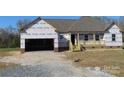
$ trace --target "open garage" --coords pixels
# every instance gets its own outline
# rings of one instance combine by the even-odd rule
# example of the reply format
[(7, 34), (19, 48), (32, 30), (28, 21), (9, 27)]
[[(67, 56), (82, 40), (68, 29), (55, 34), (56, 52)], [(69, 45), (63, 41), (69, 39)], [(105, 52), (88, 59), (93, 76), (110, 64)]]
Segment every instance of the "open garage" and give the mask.
[(25, 42), (25, 51), (37, 51), (42, 50), (43, 51), (50, 50), (54, 50), (54, 39), (26, 39)]

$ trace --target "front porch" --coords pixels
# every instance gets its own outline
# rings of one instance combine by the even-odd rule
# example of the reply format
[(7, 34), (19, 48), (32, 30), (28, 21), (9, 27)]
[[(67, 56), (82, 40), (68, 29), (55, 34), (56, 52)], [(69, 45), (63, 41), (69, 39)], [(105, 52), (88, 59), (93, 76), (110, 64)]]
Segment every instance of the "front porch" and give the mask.
[(105, 41), (103, 40), (103, 36), (100, 34), (94, 34), (96, 33), (88, 34), (83, 34), (83, 37), (81, 33), (70, 33), (70, 40), (69, 47), (70, 51), (80, 51), (82, 46), (87, 48), (91, 47), (90, 48), (100, 47), (104, 47), (105, 45)]

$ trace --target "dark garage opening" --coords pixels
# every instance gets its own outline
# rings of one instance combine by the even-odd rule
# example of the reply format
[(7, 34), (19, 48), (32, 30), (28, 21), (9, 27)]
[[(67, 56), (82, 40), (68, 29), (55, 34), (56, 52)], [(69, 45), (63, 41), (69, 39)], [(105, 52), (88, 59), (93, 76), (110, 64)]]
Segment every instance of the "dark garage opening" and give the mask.
[(47, 50), (54, 50), (54, 39), (26, 39), (25, 44), (25, 51), (34, 51)]

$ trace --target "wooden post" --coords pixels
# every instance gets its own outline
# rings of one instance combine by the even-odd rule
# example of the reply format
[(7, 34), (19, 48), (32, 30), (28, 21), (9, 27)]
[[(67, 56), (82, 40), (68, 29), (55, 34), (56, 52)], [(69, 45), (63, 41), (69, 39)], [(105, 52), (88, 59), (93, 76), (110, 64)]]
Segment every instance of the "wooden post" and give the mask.
[(69, 44), (69, 50), (72, 51), (73, 51), (72, 43), (71, 38), (71, 33), (68, 35), (70, 35)]
[(95, 45), (96, 37), (95, 38), (95, 33), (93, 33), (93, 40), (94, 44), (92, 45)]
[(96, 40), (95, 37), (95, 33), (93, 33), (93, 40), (95, 41)]
[(77, 41), (79, 51), (80, 49), (80, 43), (79, 40), (80, 42), (79, 37), (79, 33), (77, 33)]

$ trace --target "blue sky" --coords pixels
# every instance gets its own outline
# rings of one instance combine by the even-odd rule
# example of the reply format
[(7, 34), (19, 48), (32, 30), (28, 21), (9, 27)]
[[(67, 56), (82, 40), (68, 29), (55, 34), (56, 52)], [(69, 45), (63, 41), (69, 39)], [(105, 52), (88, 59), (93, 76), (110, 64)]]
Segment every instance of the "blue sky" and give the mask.
[[(36, 16), (0, 16), (0, 27), (6, 27), (11, 26), (16, 27), (16, 24), (18, 20), (28, 19), (32, 20), (38, 17)], [(43, 18), (50, 19), (78, 19), (81, 17), (79, 16), (42, 16)], [(112, 19), (117, 19), (120, 17), (118, 16), (105, 16)]]

